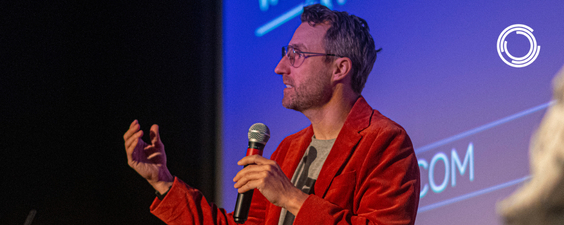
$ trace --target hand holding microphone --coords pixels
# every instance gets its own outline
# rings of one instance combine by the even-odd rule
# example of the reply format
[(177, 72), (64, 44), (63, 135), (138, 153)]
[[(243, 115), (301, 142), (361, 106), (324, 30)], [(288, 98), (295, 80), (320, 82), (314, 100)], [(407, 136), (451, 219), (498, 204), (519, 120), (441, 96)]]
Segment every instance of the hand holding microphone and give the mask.
[[(248, 135), (248, 143), (247, 156), (256, 155), (262, 156), (263, 150), (265, 145), (270, 137), (270, 132), (267, 126), (261, 123), (255, 123), (249, 128)], [(234, 212), (233, 215), (235, 222), (242, 224), (247, 220), (249, 210), (253, 194), (253, 188), (251, 190), (238, 194)], [(245, 165), (246, 168), (249, 165)]]
[[(246, 165), (245, 168), (238, 172), (233, 181), (237, 183), (233, 186), (238, 189), (239, 194), (233, 215), (235, 222), (240, 223), (244, 223), (247, 219), (252, 197), (253, 189), (258, 189), (265, 198), (273, 204), (286, 209), (295, 216), (308, 196), (294, 186), (275, 161), (267, 159), (261, 156), (264, 144), (251, 144), (259, 141), (251, 141), (251, 137), (255, 137), (250, 133), (261, 133), (256, 131), (252, 132), (252, 130), (259, 130), (253, 127), (258, 124), (256, 124), (249, 129), (249, 146), (262, 146), (260, 151), (256, 150), (248, 150), (248, 155), (239, 161), (237, 165)], [(269, 131), (264, 124), (260, 124), (266, 128), (261, 130)], [(258, 153), (249, 155), (249, 152), (256, 152)], [(250, 197), (246, 197), (247, 193), (250, 193)], [(261, 141), (265, 143), (268, 139)]]

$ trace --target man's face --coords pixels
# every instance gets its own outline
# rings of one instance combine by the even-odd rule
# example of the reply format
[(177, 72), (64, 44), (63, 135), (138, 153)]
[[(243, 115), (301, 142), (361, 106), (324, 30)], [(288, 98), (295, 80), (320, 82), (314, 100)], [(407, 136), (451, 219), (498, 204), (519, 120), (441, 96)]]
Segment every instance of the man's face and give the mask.
[[(319, 56), (306, 58), (303, 63), (296, 68), (291, 65), (289, 58), (284, 55), (275, 69), (276, 73), (282, 75), (283, 81), (286, 86), (282, 103), (284, 107), (302, 112), (305, 110), (321, 106), (328, 102), (332, 95), (331, 80), (331, 70), (329, 64), (325, 63), (325, 57)], [(318, 24), (314, 27), (306, 23), (302, 23), (295, 32), (289, 44), (289, 45), (302, 52), (326, 53), (323, 44), (323, 38), (330, 25)]]

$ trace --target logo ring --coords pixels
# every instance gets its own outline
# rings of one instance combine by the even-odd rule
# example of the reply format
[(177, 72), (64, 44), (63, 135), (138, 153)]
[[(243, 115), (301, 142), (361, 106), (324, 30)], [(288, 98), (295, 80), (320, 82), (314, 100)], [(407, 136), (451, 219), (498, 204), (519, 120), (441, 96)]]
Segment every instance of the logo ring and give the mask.
[[(532, 33), (533, 29), (526, 25), (520, 24), (514, 24), (504, 29), (499, 36), (497, 42), (497, 50), (498, 54), (503, 61), (508, 65), (516, 68), (520, 68), (525, 67), (529, 65), (535, 61), (538, 56), (540, 52), (540, 46), (538, 46), (535, 38)], [(507, 48), (507, 41), (504, 39), (512, 32), (525, 36), (529, 41), (530, 45), (529, 52), (524, 56), (520, 57), (516, 57), (510, 54)], [(503, 52), (509, 59), (510, 57), (511, 61), (509, 61), (505, 58)]]

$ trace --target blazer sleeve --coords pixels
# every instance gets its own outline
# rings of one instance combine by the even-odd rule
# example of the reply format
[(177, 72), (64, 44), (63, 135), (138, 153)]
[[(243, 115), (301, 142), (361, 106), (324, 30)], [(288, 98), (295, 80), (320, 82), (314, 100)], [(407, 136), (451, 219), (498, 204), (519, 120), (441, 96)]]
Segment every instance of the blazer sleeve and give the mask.
[[(360, 165), (352, 171), (345, 171), (334, 178), (325, 196), (310, 195), (302, 206), (295, 219), (294, 224), (414, 224), (418, 206), (420, 185), (419, 170), (416, 157), (410, 140), (403, 128), (399, 127), (388, 127), (374, 134), (363, 137), (364, 140), (359, 143), (355, 151), (367, 155), (363, 157), (352, 157), (348, 164), (355, 164)], [(362, 150), (367, 147), (367, 151)], [(345, 201), (350, 203), (341, 203)]]
[[(189, 186), (179, 179), (175, 177), (173, 185), (163, 200), (155, 199), (150, 207), (150, 212), (156, 216), (167, 224), (195, 224), (193, 225), (223, 224), (236, 225), (231, 212), (226, 214), (226, 211), (213, 203), (208, 202), (200, 191)], [(244, 224), (264, 224), (266, 200), (258, 191), (255, 191), (252, 201), (248, 219)]]

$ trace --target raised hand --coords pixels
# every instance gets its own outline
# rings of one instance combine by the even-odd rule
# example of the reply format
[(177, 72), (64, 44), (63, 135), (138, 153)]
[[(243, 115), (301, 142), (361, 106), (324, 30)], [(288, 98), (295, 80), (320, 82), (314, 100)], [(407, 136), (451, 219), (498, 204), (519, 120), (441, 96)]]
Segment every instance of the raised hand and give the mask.
[(134, 120), (131, 124), (128, 130), (124, 135), (125, 147), (129, 166), (133, 168), (137, 172), (144, 178), (158, 191), (162, 194), (168, 190), (174, 180), (173, 176), (171, 175), (166, 166), (166, 155), (164, 150), (164, 146), (160, 138), (158, 125), (153, 125), (150, 130), (150, 134), (151, 144), (149, 145), (142, 140), (143, 133), (137, 120)]

